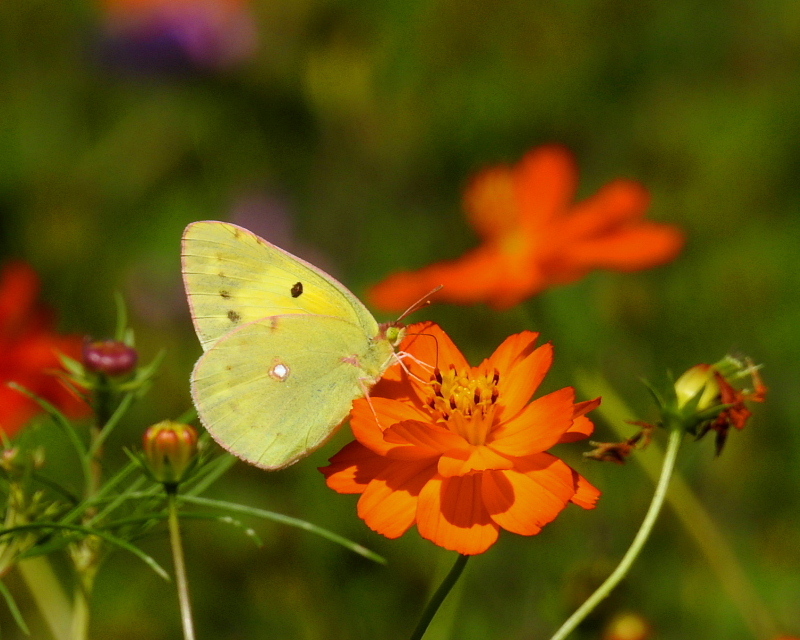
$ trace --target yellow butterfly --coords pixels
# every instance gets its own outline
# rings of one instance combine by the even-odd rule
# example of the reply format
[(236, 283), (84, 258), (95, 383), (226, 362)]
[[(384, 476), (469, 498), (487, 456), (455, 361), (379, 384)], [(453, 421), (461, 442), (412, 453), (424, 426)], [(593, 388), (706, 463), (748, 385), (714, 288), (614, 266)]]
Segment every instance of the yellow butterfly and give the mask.
[(346, 419), (354, 399), (363, 396), (395, 359), (395, 350), (406, 330), (397, 323), (379, 324), (361, 302), (339, 282), (317, 268), (236, 225), (215, 221), (200, 221), (187, 226), (182, 239), (182, 273), (193, 322), (204, 352), (193, 369), (190, 388), (201, 422), (220, 445), (238, 457), (265, 469), (283, 469), (323, 445)]

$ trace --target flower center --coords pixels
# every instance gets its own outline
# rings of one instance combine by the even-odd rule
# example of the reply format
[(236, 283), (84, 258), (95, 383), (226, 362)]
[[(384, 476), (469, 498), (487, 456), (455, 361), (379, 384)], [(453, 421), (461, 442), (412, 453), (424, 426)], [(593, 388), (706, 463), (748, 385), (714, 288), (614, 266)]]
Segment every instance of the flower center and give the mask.
[(452, 365), (449, 370), (444, 372), (436, 368), (431, 377), (427, 404), (435, 421), (461, 436), (471, 444), (478, 446), (485, 444), (494, 423), (498, 396), (499, 371), (495, 370), (489, 375), (488, 373), (472, 377), (473, 371), (457, 371)]

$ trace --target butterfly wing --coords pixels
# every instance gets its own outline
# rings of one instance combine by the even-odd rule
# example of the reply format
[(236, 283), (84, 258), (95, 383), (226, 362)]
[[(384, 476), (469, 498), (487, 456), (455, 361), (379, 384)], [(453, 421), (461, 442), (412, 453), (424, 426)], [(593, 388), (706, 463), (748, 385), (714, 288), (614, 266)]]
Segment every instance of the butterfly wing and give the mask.
[(269, 317), (241, 326), (217, 341), (198, 361), (192, 375), (192, 393), (201, 421), (217, 442), (236, 456), (265, 469), (278, 469), (288, 466), (325, 443), (349, 414), (354, 399), (363, 395), (365, 389), (374, 383), (391, 361), (393, 350), (388, 341), (376, 341), (369, 338), (358, 325), (338, 317), (302, 314)]
[(317, 268), (238, 226), (216, 221), (200, 221), (187, 226), (182, 239), (182, 273), (195, 329), (205, 352), (224, 335), (242, 325), (271, 316), (289, 314), (316, 314), (340, 318), (360, 327), (365, 336), (375, 337), (378, 332), (377, 322), (360, 301), (340, 283)]

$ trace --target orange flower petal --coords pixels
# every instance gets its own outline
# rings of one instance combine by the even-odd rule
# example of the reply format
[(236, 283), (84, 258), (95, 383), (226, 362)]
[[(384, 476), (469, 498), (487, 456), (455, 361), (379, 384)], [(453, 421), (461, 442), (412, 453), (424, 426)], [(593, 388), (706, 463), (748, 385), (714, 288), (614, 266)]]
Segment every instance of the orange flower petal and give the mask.
[(438, 472), (444, 477), (461, 476), (474, 471), (481, 471), (493, 469), (513, 469), (513, 462), (507, 457), (501, 455), (486, 446), (478, 446), (468, 445), (464, 447), (451, 449), (440, 457), (438, 463)]
[(593, 410), (600, 406), (602, 399), (601, 397), (597, 397), (597, 398), (590, 400), (575, 403), (574, 408), (573, 417), (576, 418), (580, 417)]
[(325, 475), (327, 485), (332, 489), (340, 493), (348, 494), (353, 493), (363, 493), (367, 486), (391, 461), (375, 454), (357, 441), (352, 441), (331, 458), (328, 466), (318, 468)]
[(394, 445), (384, 439), (384, 430), (397, 423), (407, 420), (429, 421), (429, 415), (418, 408), (414, 405), (389, 398), (375, 397), (361, 398), (354, 401), (350, 424), (351, 428), (356, 439), (376, 453), (384, 456)]
[(592, 434), (594, 430), (594, 424), (584, 415), (596, 408), (601, 404), (601, 398), (599, 397), (592, 400), (585, 401), (574, 404), (574, 411), (573, 415), (574, 419), (573, 423), (567, 431), (562, 436), (559, 440), (559, 443), (566, 443), (573, 442), (584, 439)]
[(437, 263), (416, 271), (404, 271), (393, 274), (368, 290), (368, 299), (373, 306), (386, 312), (402, 312), (412, 304), (438, 286), (442, 285), (443, 289), (435, 294), (433, 299), (461, 304), (472, 304), (490, 297), (505, 276), (503, 265), (504, 257), (495, 249), (488, 246), (482, 246), (455, 260)]
[(562, 228), (563, 233), (573, 241), (600, 236), (608, 233), (625, 224), (643, 217), (650, 205), (650, 194), (639, 182), (619, 179), (603, 186), (596, 194), (573, 206), (571, 211)]
[(462, 437), (450, 431), (444, 427), (430, 422), (423, 422), (407, 420), (402, 422), (395, 424), (384, 431), (383, 438), (391, 447), (383, 454), (390, 458), (398, 460), (419, 460), (427, 458), (438, 458), (442, 453), (457, 447), (465, 447), (467, 443)]
[(435, 474), (436, 467), (428, 462), (415, 463), (411, 462), (392, 462), (370, 483), (359, 500), (357, 508), (358, 514), (371, 529), (389, 538), (396, 538), (402, 535), (414, 524), (417, 509), (418, 497), (426, 484)]
[(558, 145), (545, 145), (528, 152), (515, 167), (515, 185), (516, 197), (521, 217), (522, 226), (530, 233), (538, 232), (542, 227), (562, 217), (573, 199), (577, 186), (577, 167), (573, 156), (565, 147)]
[(532, 402), (513, 418), (492, 431), (491, 448), (502, 454), (510, 456), (524, 456), (544, 451), (555, 445), (572, 424), (574, 391), (570, 386), (537, 399)]
[[(441, 369), (448, 369), (451, 365), (460, 370), (469, 368), (469, 364), (461, 352), (452, 340), (440, 326), (430, 322), (426, 327), (420, 329), (417, 335), (412, 337), (411, 333), (416, 331), (417, 325), (413, 325), (408, 328), (409, 337), (401, 344), (400, 349), (410, 354), (415, 358), (426, 363), (431, 367), (437, 367)], [(432, 372), (429, 368), (426, 377), (419, 375), (428, 381)]]
[(436, 475), (428, 482), (420, 493), (417, 509), (417, 527), (421, 536), (444, 548), (468, 555), (483, 553), (497, 540), (499, 533), (499, 526), (492, 521), (483, 503), (481, 488), (481, 473), (460, 477), (442, 478)]
[(484, 502), (493, 520), (506, 530), (523, 535), (536, 535), (544, 525), (553, 520), (565, 507), (569, 499), (553, 493), (531, 476), (511, 470), (488, 472), (484, 474), (482, 487)]
[(507, 338), (480, 368), (491, 374), (491, 369), (496, 368), (500, 375), (498, 387), (504, 409), (504, 417), (507, 419), (513, 416), (526, 405), (552, 365), (553, 351), (552, 345), (546, 344), (538, 348), (533, 349), (539, 333), (525, 331)]
[(577, 477), (577, 490), (575, 494), (571, 499), (571, 502), (585, 509), (594, 509), (597, 501), (602, 493), (582, 476), (573, 470), (572, 470), (573, 474)]
[(464, 193), (463, 202), (469, 221), (481, 237), (485, 240), (495, 239), (514, 232), (520, 225), (520, 214), (516, 197), (513, 172), (510, 166), (502, 165), (484, 169), (471, 180)]
[(575, 419), (569, 429), (559, 438), (558, 443), (569, 443), (585, 439), (593, 433), (594, 429), (594, 423), (584, 416)]
[(635, 225), (620, 229), (610, 234), (588, 239), (570, 246), (565, 259), (573, 268), (584, 272), (596, 268), (602, 268), (623, 271), (634, 271), (654, 267), (668, 262), (676, 258), (684, 243), (683, 233), (675, 226), (642, 221)]

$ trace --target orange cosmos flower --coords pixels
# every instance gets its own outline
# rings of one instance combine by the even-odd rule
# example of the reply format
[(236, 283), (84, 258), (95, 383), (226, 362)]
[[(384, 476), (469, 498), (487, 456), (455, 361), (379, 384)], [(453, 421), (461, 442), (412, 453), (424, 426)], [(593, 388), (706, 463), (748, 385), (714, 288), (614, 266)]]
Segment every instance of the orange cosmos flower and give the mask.
[(59, 352), (74, 358), (80, 358), (82, 339), (77, 336), (60, 336), (53, 331), (54, 317), (36, 298), (39, 290), (39, 281), (35, 272), (24, 262), (11, 262), (0, 271), (0, 429), (10, 436), (16, 433), (31, 417), (40, 412), (38, 404), (26, 396), (7, 386), (6, 382), (13, 381), (57, 406), (68, 415), (76, 417), (87, 413), (88, 407), (71, 393), (54, 373), (63, 370), (58, 357)]
[(436, 324), (422, 323), (408, 327), (408, 337), (402, 342), (403, 367), (394, 364), (366, 398), (354, 402), (351, 424), (356, 439), (331, 458), (330, 465), (321, 469), (329, 487), (341, 493), (361, 493), (357, 512), (371, 529), (395, 539), (416, 524), (419, 533), (439, 546), (468, 555), (485, 552), (498, 538), (500, 528), (523, 535), (535, 535), (571, 502), (587, 509), (593, 508), (600, 492), (569, 466), (545, 451), (557, 443), (577, 441), (590, 435), (594, 425), (583, 415), (600, 404), (600, 399), (575, 404), (573, 388), (561, 389), (528, 403), (553, 361), (551, 344), (533, 348), (539, 334), (528, 331), (508, 337), (488, 360), (471, 368), (460, 351)]
[(464, 204), (470, 222), (483, 241), (480, 247), (453, 261), (438, 263), (414, 272), (401, 272), (392, 275), (371, 289), (370, 296), (375, 306), (386, 311), (401, 311), (440, 284), (444, 286), (437, 299), (460, 304), (485, 302), (496, 308), (509, 308), (549, 287), (576, 281), (595, 268), (634, 272), (674, 260), (683, 245), (683, 235), (676, 227), (642, 220), (651, 200), (645, 188), (637, 182), (619, 179), (611, 182), (585, 201), (573, 203), (577, 184), (577, 167), (571, 154), (562, 146), (550, 145), (530, 151), (516, 166), (497, 166), (480, 172), (465, 191)]

